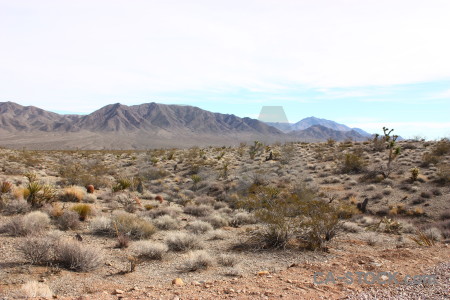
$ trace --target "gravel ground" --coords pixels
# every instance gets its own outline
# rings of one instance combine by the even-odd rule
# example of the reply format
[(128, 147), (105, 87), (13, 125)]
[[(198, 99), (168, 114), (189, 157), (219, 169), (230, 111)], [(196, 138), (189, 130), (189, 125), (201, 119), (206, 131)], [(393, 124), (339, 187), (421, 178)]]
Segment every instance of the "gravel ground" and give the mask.
[(436, 275), (436, 283), (425, 285), (421, 284), (417, 285), (392, 285), (382, 289), (378, 289), (372, 288), (362, 292), (348, 296), (346, 299), (352, 300), (355, 299), (388, 299), (405, 300), (416, 299), (421, 300), (430, 299), (434, 300), (441, 299), (450, 299), (450, 262), (443, 263), (430, 270), (430, 274)]

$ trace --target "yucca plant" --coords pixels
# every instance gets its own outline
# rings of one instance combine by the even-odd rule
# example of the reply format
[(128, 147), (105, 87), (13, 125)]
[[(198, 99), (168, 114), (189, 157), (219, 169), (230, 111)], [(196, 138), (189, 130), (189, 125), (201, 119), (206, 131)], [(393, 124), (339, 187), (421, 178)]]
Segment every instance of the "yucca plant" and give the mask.
[(412, 240), (418, 244), (418, 245), (423, 246), (429, 247), (435, 245), (435, 241), (427, 235), (427, 234), (420, 230), (418, 230), (415, 235), (415, 236), (409, 238)]
[(5, 194), (11, 191), (13, 185), (11, 185), (13, 184), (7, 181), (5, 181), (0, 184), (0, 194)]

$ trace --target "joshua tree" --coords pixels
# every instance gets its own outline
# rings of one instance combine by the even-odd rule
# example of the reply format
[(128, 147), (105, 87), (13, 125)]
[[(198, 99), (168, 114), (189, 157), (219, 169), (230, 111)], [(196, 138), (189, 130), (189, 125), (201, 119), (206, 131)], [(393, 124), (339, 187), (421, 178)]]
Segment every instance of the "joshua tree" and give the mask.
[(388, 152), (388, 159), (386, 167), (386, 169), (382, 169), (382, 174), (384, 178), (388, 178), (391, 172), (391, 165), (392, 163), (399, 154), (400, 152), (400, 148), (401, 147), (397, 146), (396, 141), (399, 135), (395, 135), (391, 136), (391, 134), (394, 130), (395, 129), (390, 129), (386, 127), (383, 127), (384, 137), (384, 138)]

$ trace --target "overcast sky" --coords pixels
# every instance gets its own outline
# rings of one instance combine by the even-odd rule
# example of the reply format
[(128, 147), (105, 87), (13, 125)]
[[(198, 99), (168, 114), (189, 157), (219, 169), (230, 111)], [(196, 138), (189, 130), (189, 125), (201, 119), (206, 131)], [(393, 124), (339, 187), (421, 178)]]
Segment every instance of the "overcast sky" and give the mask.
[(380, 132), (383, 126), (394, 127), (396, 133), (405, 137), (421, 136), (429, 138), (450, 137), (450, 0), (426, 0), (325, 0), (225, 0), (97, 1), (63, 1), (22, 1), (0, 0), (0, 101), (12, 101), (24, 105), (32, 105), (60, 113), (89, 113), (105, 105), (118, 102), (129, 105), (151, 102), (194, 105), (207, 110), (257, 118), (262, 106), (283, 106), (290, 122), (296, 122), (305, 117), (314, 116), (333, 120), (371, 132)]

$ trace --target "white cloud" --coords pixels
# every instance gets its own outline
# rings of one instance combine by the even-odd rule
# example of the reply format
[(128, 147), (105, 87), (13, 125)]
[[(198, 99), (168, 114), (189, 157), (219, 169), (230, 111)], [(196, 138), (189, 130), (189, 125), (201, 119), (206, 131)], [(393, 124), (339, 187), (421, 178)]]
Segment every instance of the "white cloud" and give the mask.
[[(59, 103), (64, 99), (88, 102), (95, 98), (130, 95), (130, 92), (141, 95), (170, 91), (246, 88), (258, 92), (275, 91), (293, 84), (322, 88), (403, 84), (450, 78), (450, 40), (446, 38), (450, 24), (450, 2), (437, 0), (423, 1), (359, 1), (355, 0), (301, 1), (250, 0), (206, 1), (104, 1), (0, 1), (0, 21), (2, 46), (0, 50), (0, 101), (15, 97)], [(364, 92), (353, 92), (352, 97), (363, 96)]]

